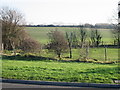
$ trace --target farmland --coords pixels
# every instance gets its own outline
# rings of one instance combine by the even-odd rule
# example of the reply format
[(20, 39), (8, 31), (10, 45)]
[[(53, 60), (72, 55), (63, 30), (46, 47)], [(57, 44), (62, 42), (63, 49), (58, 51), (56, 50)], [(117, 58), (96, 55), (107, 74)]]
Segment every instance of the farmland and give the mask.
[[(2, 58), (2, 60), (0, 60), (2, 64), (2, 73), (0, 73), (0, 78), (7, 79), (34, 80), (47, 81), (68, 82), (91, 83), (117, 84), (112, 80), (116, 80), (119, 79), (120, 81), (120, 70), (119, 72), (120, 67), (118, 66), (120, 63), (118, 54), (120, 42), (119, 33), (119, 25), (115, 24), (116, 25), (101, 23), (100, 25), (96, 23), (95, 25), (89, 24), (84, 24), (77, 26), (70, 25), (66, 26), (63, 26), (65, 25), (59, 27), (59, 25), (55, 26), (51, 24), (51, 25), (25, 25), (25, 18), (23, 14), (15, 10), (17, 10), (18, 9), (3, 8), (0, 12), (0, 17), (1, 17), (0, 21), (2, 22), (2, 26), (1, 30), (2, 36), (1, 50), (0, 51)], [(47, 17), (42, 16), (44, 17), (39, 16), (38, 18), (35, 16), (31, 17), (31, 19), (35, 19), (40, 23), (38, 19), (39, 18), (42, 22), (41, 18), (50, 18), (52, 17), (47, 14), (46, 13)], [(47, 23), (45, 24), (50, 23), (49, 20), (43, 21)], [(115, 30), (113, 35), (112, 27)], [(49, 12), (51, 12), (51, 10), (56, 13), (52, 8)], [(60, 11), (61, 13), (61, 10), (55, 9), (59, 12)], [(26, 23), (30, 23), (34, 20), (30, 21)], [(104, 28), (112, 28), (110, 29), (102, 29)], [(32, 13), (32, 14), (37, 15), (39, 14)], [(64, 17), (64, 15), (60, 17)], [(35, 7), (34, 10), (36, 10)], [(66, 19), (65, 22), (67, 22)]]
[[(80, 54), (79, 54), (81, 49), (79, 48), (75, 49), (75, 48), (72, 49), (72, 53), (73, 57), (71, 58), (67, 58), (65, 57), (69, 57), (69, 53), (62, 53), (62, 59), (59, 63), (56, 53), (50, 52), (46, 49), (42, 49), (42, 51), (38, 54), (31, 56), (35, 58), (21, 56), (17, 56), (3, 57), (2, 64), (2, 78), (11, 79), (31, 80), (51, 81), (68, 82), (75, 82), (94, 83), (105, 83), (114, 84), (113, 81), (114, 80), (118, 79), (120, 76), (118, 69), (119, 69), (118, 64), (117, 62), (108, 64), (104, 63), (102, 63), (106, 61), (105, 58), (105, 53), (104, 55), (105, 48), (101, 47), (97, 48), (90, 48), (89, 51), (89, 58), (92, 59), (96, 59), (98, 63), (94, 62), (90, 63), (76, 62), (77, 61), (71, 62), (73, 60), (76, 60), (80, 58)], [(32, 37), (36, 40), (43, 44), (47, 44), (49, 41), (49, 37), (48, 39), (47, 33), (56, 29), (63, 32), (65, 35), (65, 32), (71, 32), (75, 31), (77, 33), (78, 39), (79, 37), (79, 30), (78, 28), (62, 27), (26, 27), (25, 29), (30, 35)], [(119, 60), (118, 53), (119, 48), (107, 48), (107, 62), (112, 62), (117, 61)], [(103, 37), (102, 40), (103, 42), (104, 40), (105, 44), (113, 44), (113, 37), (111, 31), (112, 30), (104, 29), (99, 29), (99, 30)], [(87, 28), (88, 33), (90, 34), (90, 29)], [(62, 62), (62, 60), (70, 61), (70, 62)]]
[[(26, 27), (25, 29), (33, 38), (42, 43), (45, 44), (49, 41), (47, 34), (49, 32), (57, 29), (58, 30), (64, 32), (62, 33), (69, 32), (76, 32), (78, 35), (79, 31), (79, 28), (71, 27)], [(103, 41), (107, 44), (113, 44), (113, 36), (111, 32), (111, 30), (107, 29), (98, 29), (103, 37), (102, 41)], [(87, 31), (90, 32), (90, 30), (91, 29), (87, 28)]]
[[(48, 32), (56, 30), (56, 29), (63, 32), (65, 35), (65, 32), (76, 32), (76, 33), (79, 39), (79, 28), (75, 27), (27, 27), (25, 28), (26, 30), (30, 35), (31, 36), (38, 41), (43, 44), (45, 44), (49, 42), (49, 39), (47, 34)], [(98, 29), (102, 36), (103, 37), (102, 40), (104, 43), (105, 44), (113, 44), (113, 39), (114, 41), (113, 36), (111, 30), (112, 29)], [(104, 59), (104, 48), (90, 48), (89, 53), (90, 51), (89, 57), (97, 59), (101, 61), (105, 60)], [(107, 49), (107, 53), (108, 57), (107, 58), (109, 61), (114, 60), (118, 60), (118, 49), (116, 48), (109, 48)], [(78, 59), (79, 57), (79, 53), (80, 49), (72, 49), (73, 53), (73, 59)], [(46, 51), (47, 50), (43, 50), (44, 52), (42, 52), (42, 56), (50, 57), (54, 57), (57, 56), (53, 53), (47, 52)], [(66, 53), (61, 56), (65, 57), (68, 57), (69, 55), (69, 53)], [(90, 34), (90, 30), (92, 29), (87, 28), (85, 29), (89, 32), (87, 33)]]
[[(90, 48), (89, 52), (89, 56), (90, 58), (97, 59), (99, 61), (105, 61), (104, 50), (104, 48)], [(108, 55), (107, 60), (110, 61), (114, 61), (119, 59), (118, 54), (118, 49), (116, 48), (108, 48), (107, 51), (107, 57)], [(44, 49), (41, 55), (41, 56), (46, 57), (55, 58), (56, 56), (54, 53), (50, 52), (48, 52), (48, 51)], [(80, 53), (80, 49), (72, 49), (73, 54), (73, 58), (71, 58), (75, 60), (79, 58), (80, 58), (79, 53)], [(63, 57), (68, 57), (69, 55), (69, 53), (63, 53), (62, 57), (65, 59), (67, 59)], [(69, 61), (69, 58), (68, 59)]]

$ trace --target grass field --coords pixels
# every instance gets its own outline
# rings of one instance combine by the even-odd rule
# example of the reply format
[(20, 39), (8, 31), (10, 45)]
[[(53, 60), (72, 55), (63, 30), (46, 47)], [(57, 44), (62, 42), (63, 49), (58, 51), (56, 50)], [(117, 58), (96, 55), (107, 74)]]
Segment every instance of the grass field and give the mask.
[(14, 60), (4, 60), (3, 58), (2, 63), (3, 67), (2, 68), (2, 78), (11, 79), (31, 80), (51, 81), (55, 81), (70, 82), (76, 82), (93, 83), (109, 83), (113, 84), (113, 80), (118, 79), (120, 79), (120, 72), (118, 72), (118, 64), (102, 64), (84, 63), (70, 62), (66, 62), (48, 61), (36, 61)]
[[(89, 53), (89, 58), (96, 59), (99, 61), (105, 61), (105, 52), (104, 54), (105, 50), (104, 48), (90, 48)], [(110, 61), (119, 60), (118, 54), (118, 50), (120, 49), (114, 48), (107, 48), (107, 61)], [(51, 57), (49, 58), (57, 57), (57, 55), (51, 52), (47, 52), (49, 51), (44, 49), (41, 55), (44, 57)], [(72, 59), (79, 59), (80, 57), (80, 49), (72, 49), (72, 53), (73, 57)], [(69, 57), (69, 53), (64, 53), (63, 52), (62, 57)]]
[[(118, 68), (118, 63), (110, 64), (105, 64), (91, 63), (71, 62), (60, 62), (52, 60), (54, 59), (58, 56), (53, 53), (54, 52), (50, 52), (46, 49), (43, 49), (41, 53), (40, 52), (40, 57), (37, 57), (37, 61), (35, 56), (35, 60), (32, 58), (19, 57), (17, 58), (13, 56), (13, 59), (9, 57), (7, 58), (3, 58), (2, 63), (2, 78), (8, 79), (12, 79), (31, 80), (52, 81), (72, 82), (76, 82), (93, 83), (109, 83), (114, 84), (113, 81), (113, 80), (118, 79), (120, 79), (120, 71), (118, 71), (120, 68), (119, 66)], [(35, 39), (42, 43), (42, 44), (46, 44), (49, 40), (47, 33), (51, 31), (56, 29), (57, 28), (55, 27), (26, 27), (26, 31)], [(104, 57), (104, 53), (105, 49), (103, 48), (90, 48), (89, 53), (89, 58), (96, 59), (99, 61), (105, 61)], [(118, 55), (118, 48), (107, 48), (107, 61), (112, 61), (119, 60)], [(111, 30), (105, 29), (99, 29), (103, 37), (103, 41), (108, 43), (109, 44), (113, 43), (113, 38), (111, 32)], [(77, 34), (79, 32), (78, 29), (78, 28), (59, 27), (57, 29), (63, 32), (63, 33), (67, 32), (76, 31)], [(72, 49), (73, 53), (73, 57), (72, 60), (75, 60), (80, 58), (80, 49)], [(69, 57), (69, 53), (63, 53), (62, 55), (62, 59), (67, 59), (64, 57)], [(89, 31), (91, 30), (87, 29), (89, 33)], [(48, 59), (49, 57), (49, 61)]]
[[(56, 29), (63, 32), (63, 33), (67, 32), (71, 32), (74, 31), (78, 34), (79, 32), (79, 28), (71, 27), (27, 27), (25, 28), (28, 33), (35, 39), (44, 44), (46, 44), (49, 40), (47, 34), (49, 32), (53, 30), (57, 30)], [(112, 30), (106, 29), (98, 29), (103, 37), (102, 41), (103, 41), (108, 44), (114, 43), (113, 42), (113, 37), (111, 31)], [(91, 30), (87, 28), (88, 32)]]
[[(49, 42), (49, 37), (48, 39), (47, 33), (51, 31), (56, 30), (56, 29), (63, 32), (63, 33), (68, 32), (70, 32), (75, 31), (77, 34), (77, 36), (79, 32), (79, 28), (73, 27), (26, 27), (26, 31), (35, 39), (42, 43), (43, 44), (47, 44), (45, 43)], [(98, 29), (103, 37), (103, 39), (101, 39), (105, 42), (107, 43), (105, 44), (113, 44), (113, 37), (110, 29)], [(92, 58), (94, 58), (100, 60), (104, 60), (104, 48), (93, 48), (95, 49), (90, 49), (90, 54), (88, 55)], [(108, 48), (107, 50), (107, 54), (108, 58), (106, 59), (111, 60), (118, 60), (118, 49), (112, 48)], [(73, 58), (75, 59), (79, 58), (79, 52), (80, 50), (73, 49)], [(51, 52), (46, 53), (46, 51), (44, 55), (44, 52), (42, 55), (50, 57), (52, 57), (57, 56), (53, 54), (55, 53), (49, 53)], [(69, 53), (65, 54), (63, 54), (63, 57), (68, 57), (69, 55)], [(89, 28), (88, 28), (86, 28), (89, 34), (90, 30)]]

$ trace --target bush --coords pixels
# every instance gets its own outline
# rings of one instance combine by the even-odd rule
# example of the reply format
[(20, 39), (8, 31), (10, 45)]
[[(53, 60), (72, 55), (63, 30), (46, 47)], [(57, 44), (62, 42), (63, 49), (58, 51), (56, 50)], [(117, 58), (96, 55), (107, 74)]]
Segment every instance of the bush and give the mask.
[(37, 41), (36, 41), (33, 39), (29, 37), (30, 38), (27, 38), (22, 41), (20, 49), (24, 51), (26, 53), (31, 52), (29, 53), (33, 53), (40, 52), (41, 48), (41, 44)]

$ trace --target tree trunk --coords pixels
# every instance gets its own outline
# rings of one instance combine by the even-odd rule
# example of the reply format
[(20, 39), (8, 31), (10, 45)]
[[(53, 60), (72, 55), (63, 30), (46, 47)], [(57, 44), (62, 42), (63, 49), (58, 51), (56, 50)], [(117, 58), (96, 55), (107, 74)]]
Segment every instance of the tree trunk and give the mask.
[(70, 46), (70, 58), (72, 58), (72, 50)]
[(59, 52), (58, 55), (59, 60), (61, 60), (61, 54)]
[(99, 42), (97, 40), (96, 45), (98, 48), (99, 46)]

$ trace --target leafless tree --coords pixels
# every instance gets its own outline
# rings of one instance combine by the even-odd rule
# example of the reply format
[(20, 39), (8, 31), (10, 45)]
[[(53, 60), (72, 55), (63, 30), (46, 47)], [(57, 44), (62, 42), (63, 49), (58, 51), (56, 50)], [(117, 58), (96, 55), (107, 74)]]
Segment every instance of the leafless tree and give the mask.
[(69, 48), (70, 58), (72, 58), (72, 47), (73, 37), (73, 33), (71, 31), (70, 36), (66, 31), (66, 40), (67, 38)]
[(80, 44), (81, 48), (82, 48), (85, 41), (87, 37), (87, 32), (85, 28), (81, 27), (80, 28)]
[(14, 9), (11, 9), (7, 7), (6, 8), (2, 8), (0, 12), (0, 19), (2, 23), (2, 38), (3, 48), (7, 50), (13, 50), (15, 54), (15, 49), (21, 49), (25, 52), (33, 52), (41, 49), (40, 48), (41, 45), (36, 41), (29, 36), (24, 29), (25, 20), (23, 15), (21, 15), (23, 14)]
[(79, 44), (79, 42), (77, 32), (73, 31), (75, 32), (71, 32), (73, 33), (73, 38), (72, 47), (77, 48)]
[(66, 38), (68, 42), (69, 50), (69, 52), (70, 56), (68, 57), (72, 58), (72, 47), (75, 47), (75, 49), (78, 45), (78, 40), (75, 32), (69, 32), (71, 33), (66, 32)]
[(19, 41), (20, 34), (19, 34), (24, 27), (23, 27), (25, 20), (24, 22), (24, 18), (22, 14), (16, 10), (8, 8), (7, 6), (6, 8), (2, 8), (0, 11), (0, 18), (2, 22), (2, 38), (3, 48), (9, 50), (14, 50), (18, 45), (19, 47), (19, 45), (20, 39)]
[(112, 31), (112, 32), (114, 39), (114, 44), (118, 45), (120, 48), (120, 9), (119, 11), (120, 7), (119, 5), (118, 7), (118, 11), (117, 9), (115, 10), (114, 10), (111, 21), (113, 21), (111, 23), (113, 24), (114, 28)]
[(50, 43), (48, 45), (48, 49), (53, 51), (54, 53), (58, 55), (59, 59), (61, 59), (61, 54), (67, 51), (68, 49), (68, 44), (65, 38), (63, 33), (57, 30), (53, 31), (52, 31), (48, 33), (48, 35), (50, 39)]
[(87, 60), (89, 57), (89, 51), (90, 43), (88, 42), (84, 42), (82, 46), (82, 48), (80, 48), (80, 60), (83, 61), (87, 61)]
[(98, 47), (101, 42), (102, 37), (100, 33), (97, 29), (92, 29), (91, 32), (90, 38), (93, 46), (94, 46)]
[(119, 46), (120, 48), (120, 25), (119, 24), (114, 27), (116, 28), (112, 30), (113, 36), (114, 36), (114, 40), (115, 44)]

